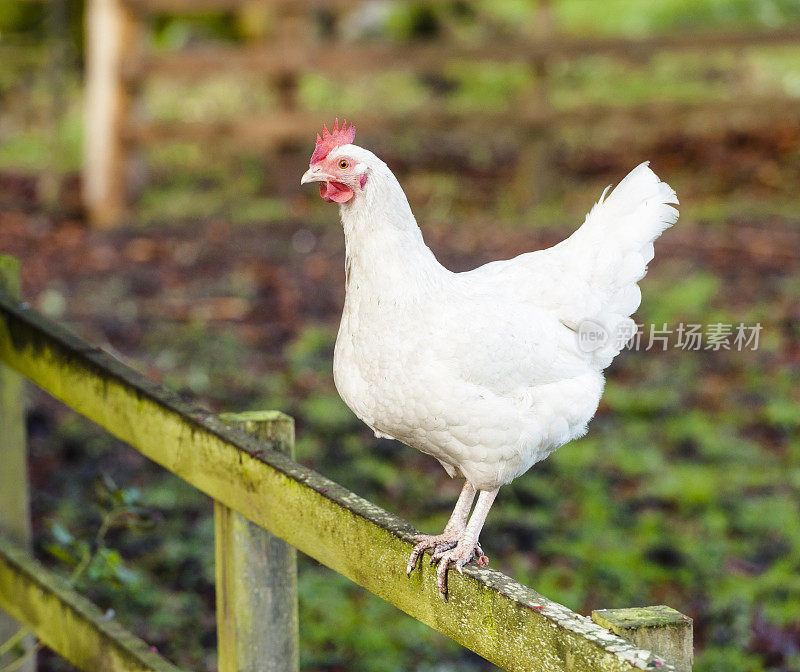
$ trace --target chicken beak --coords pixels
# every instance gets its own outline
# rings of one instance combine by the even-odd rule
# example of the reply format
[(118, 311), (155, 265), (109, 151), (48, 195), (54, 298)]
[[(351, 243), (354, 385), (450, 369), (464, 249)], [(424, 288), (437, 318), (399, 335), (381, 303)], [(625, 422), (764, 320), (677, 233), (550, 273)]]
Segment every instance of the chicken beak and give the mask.
[(311, 168), (304, 173), (301, 179), (301, 185), (313, 182), (324, 181), (331, 179), (330, 176), (323, 173), (316, 168)]

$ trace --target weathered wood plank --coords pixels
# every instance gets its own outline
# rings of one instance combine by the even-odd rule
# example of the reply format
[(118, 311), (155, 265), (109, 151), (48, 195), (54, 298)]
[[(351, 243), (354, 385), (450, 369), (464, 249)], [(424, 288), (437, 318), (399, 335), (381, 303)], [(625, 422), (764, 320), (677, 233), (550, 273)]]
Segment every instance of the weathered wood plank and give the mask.
[[(218, 650), (219, 672), (296, 672), (299, 668), (297, 570), (296, 549), (223, 504), (214, 501)], [(294, 458), (294, 420), (287, 415), (273, 411), (222, 414), (218, 416), (226, 423), (272, 445), (290, 458)]]
[[(543, 130), (550, 132), (557, 128), (576, 124), (609, 127), (634, 124), (650, 129), (654, 127), (688, 136), (699, 134), (706, 138), (717, 138), (737, 129), (763, 128), (767, 119), (777, 121), (797, 118), (800, 113), (800, 100), (781, 97), (767, 97), (753, 99), (713, 100), (696, 103), (658, 101), (622, 107), (602, 105), (582, 106), (568, 109), (514, 108), (504, 111), (474, 111), (464, 116), (436, 107), (429, 106), (400, 115), (373, 113), (361, 115), (355, 120), (360, 132), (401, 132), (417, 119), (424, 119), (426, 131), (444, 131), (456, 127), (461, 131), (484, 128), (489, 124), (513, 128), (519, 133)], [(291, 114), (277, 111), (270, 116), (219, 122), (130, 122), (125, 130), (126, 138), (131, 142), (149, 145), (167, 142), (198, 142), (219, 143), (247, 149), (272, 148), (286, 142), (310, 143), (325, 115), (299, 111)]]
[[(24, 411), (24, 379), (18, 374), (0, 363), (0, 533), (25, 549), (30, 549), (31, 539), (27, 463), (27, 452)], [(17, 259), (6, 255), (0, 255), (0, 290), (15, 298), (20, 297), (20, 265)], [(19, 632), (20, 624), (6, 613), (0, 612), (0, 645)], [(34, 645), (33, 637), (27, 636), (22, 639), (20, 648), (15, 647), (8, 656), (0, 656), (0, 667), (16, 659), (23, 652), (28, 652)], [(36, 668), (35, 656), (28, 653), (28, 659), (18, 668), (20, 672), (34, 672)]]
[[(239, 9), (253, 2), (253, 0), (125, 0), (126, 4), (132, 9), (140, 13), (155, 14), (194, 12), (202, 11), (219, 12)], [(306, 10), (315, 9), (325, 9), (355, 7), (357, 3), (352, 0), (259, 0), (259, 4), (272, 10), (291, 8), (297, 5)], [(450, 0), (427, 0), (428, 4), (452, 2)]]
[[(27, 477), (27, 455), (24, 414), (24, 396), (23, 377), (0, 363), (0, 531), (19, 545), (29, 548), (31, 539)], [(0, 254), (0, 290), (12, 297), (20, 298), (20, 264), (15, 258)]]
[(591, 617), (594, 622), (610, 630), (638, 646), (654, 651), (673, 664), (678, 672), (691, 672), (693, 661), (693, 620), (670, 607), (663, 605), (644, 607), (594, 610)]
[(648, 669), (648, 663), (659, 661), (664, 672), (675, 669), (646, 650), (640, 649), (577, 614), (492, 569), (468, 565), (462, 574), (450, 572), (450, 601), (442, 603), (435, 588), (435, 570), (425, 563), (407, 579), (404, 570), (415, 530), (410, 524), (285, 456), (185, 402), (58, 325), (0, 295), (0, 360), (191, 484), (331, 568), (508, 671), (563, 672), (629, 672), (631, 668)]
[(239, 47), (196, 47), (157, 54), (153, 53), (125, 64), (126, 75), (135, 78), (143, 76), (164, 75), (188, 78), (233, 71), (274, 75), (289, 72), (309, 71), (331, 73), (351, 72), (354, 68), (360, 73), (379, 71), (394, 67), (400, 67), (418, 72), (441, 71), (445, 64), (452, 61), (519, 62), (533, 63), (543, 58), (558, 61), (598, 55), (635, 59), (665, 51), (681, 51), (685, 52), (783, 46), (800, 44), (800, 28), (792, 27), (766, 31), (750, 31), (695, 33), (680, 33), (636, 39), (571, 37), (554, 34), (532, 40), (521, 37), (507, 37), (501, 41), (439, 42), (432, 44), (399, 45), (387, 44), (346, 44), (338, 42), (304, 44), (284, 39), (274, 44)]
[(177, 668), (150, 649), (144, 642), (122, 628), (115, 620), (108, 618), (94, 605), (74, 592), (64, 580), (47, 570), (28, 556), (22, 549), (0, 536), (0, 605), (39, 637), (43, 643), (81, 669), (91, 672), (180, 672)]

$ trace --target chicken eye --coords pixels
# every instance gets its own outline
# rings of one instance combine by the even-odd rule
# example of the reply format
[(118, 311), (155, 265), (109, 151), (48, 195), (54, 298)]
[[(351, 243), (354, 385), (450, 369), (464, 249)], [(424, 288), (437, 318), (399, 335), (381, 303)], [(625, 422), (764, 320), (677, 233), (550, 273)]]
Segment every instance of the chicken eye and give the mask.
[(348, 168), (350, 163), (346, 160), (342, 159), (343, 160), (340, 160), (338, 165), (340, 169), (344, 170)]

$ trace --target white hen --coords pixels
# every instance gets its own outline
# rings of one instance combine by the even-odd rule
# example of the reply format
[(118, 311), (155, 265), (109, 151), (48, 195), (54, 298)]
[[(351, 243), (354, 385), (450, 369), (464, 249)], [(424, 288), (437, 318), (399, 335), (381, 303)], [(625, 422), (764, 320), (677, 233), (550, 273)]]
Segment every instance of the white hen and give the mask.
[[(606, 198), (606, 191), (578, 230), (557, 246), (456, 274), (441, 266), (425, 243), (401, 186), (384, 162), (367, 150), (353, 144), (355, 128), (336, 124), (331, 133), (325, 127), (301, 183), (318, 181), (323, 199), (339, 203), (346, 244), (346, 298), (334, 356), (334, 379), (340, 395), (353, 412), (379, 436), (394, 438), (436, 458), (451, 477), (465, 478), (465, 484), (449, 522), (441, 535), (421, 535), (407, 565), (409, 574), (423, 550), (433, 548), (432, 562), (439, 561), (437, 576), (440, 595), (446, 599), (446, 570), (452, 562), (459, 570), (479, 552), (478, 537), (498, 490), (563, 444), (584, 434), (597, 408), (604, 386), (603, 372), (633, 334), (631, 314), (638, 308), (641, 296), (637, 285), (653, 256), (653, 241), (678, 218), (676, 193), (641, 163)], [(466, 523), (477, 491), (479, 500)]]

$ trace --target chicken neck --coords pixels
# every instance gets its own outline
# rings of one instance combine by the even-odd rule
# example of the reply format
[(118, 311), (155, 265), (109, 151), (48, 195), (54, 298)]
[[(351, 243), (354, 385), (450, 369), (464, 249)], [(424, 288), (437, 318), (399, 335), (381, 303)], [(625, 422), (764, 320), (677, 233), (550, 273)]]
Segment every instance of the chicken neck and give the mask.
[(441, 266), (425, 243), (406, 196), (394, 175), (384, 164), (372, 170), (369, 176), (369, 187), (363, 194), (340, 206), (340, 214), (345, 235), (347, 291), (376, 292), (383, 295), (412, 292), (417, 287), (433, 286), (436, 280), (449, 272)]

